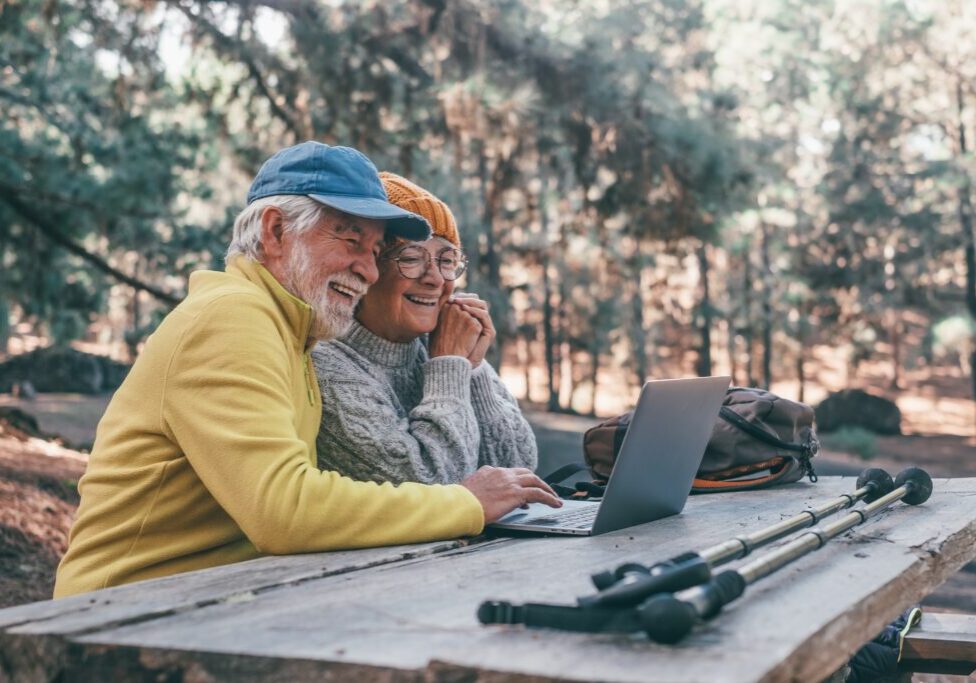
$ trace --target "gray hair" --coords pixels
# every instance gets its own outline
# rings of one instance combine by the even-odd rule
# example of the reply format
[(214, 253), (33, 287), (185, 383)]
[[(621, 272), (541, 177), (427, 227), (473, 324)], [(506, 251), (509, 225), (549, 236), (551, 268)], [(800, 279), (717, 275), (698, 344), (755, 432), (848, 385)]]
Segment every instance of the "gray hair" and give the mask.
[(265, 208), (276, 207), (282, 212), (285, 230), (300, 234), (313, 228), (328, 215), (331, 209), (304, 195), (275, 195), (254, 201), (239, 213), (234, 222), (232, 240), (226, 253), (225, 260), (229, 261), (234, 256), (241, 255), (260, 262), (263, 257), (261, 242), (261, 219)]

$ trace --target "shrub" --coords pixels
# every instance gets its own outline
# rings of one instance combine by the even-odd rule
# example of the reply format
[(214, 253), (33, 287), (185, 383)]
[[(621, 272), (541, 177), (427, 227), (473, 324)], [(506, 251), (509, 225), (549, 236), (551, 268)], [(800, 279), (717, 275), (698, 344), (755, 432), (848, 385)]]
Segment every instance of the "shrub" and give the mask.
[(853, 453), (865, 460), (873, 458), (877, 453), (877, 437), (875, 433), (861, 427), (845, 426), (831, 433), (821, 434), (821, 440), (825, 448)]

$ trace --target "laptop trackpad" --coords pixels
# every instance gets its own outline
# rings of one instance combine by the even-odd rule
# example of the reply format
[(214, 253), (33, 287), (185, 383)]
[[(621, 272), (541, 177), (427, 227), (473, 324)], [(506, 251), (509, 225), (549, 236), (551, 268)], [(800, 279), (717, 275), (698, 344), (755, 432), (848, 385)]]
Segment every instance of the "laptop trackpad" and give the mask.
[(548, 518), (564, 514), (562, 511), (586, 509), (599, 505), (601, 501), (580, 501), (564, 500), (562, 508), (553, 508), (541, 503), (531, 503), (526, 510), (518, 508), (498, 520), (495, 524), (524, 524), (555, 525), (559, 521), (555, 519), (549, 520)]

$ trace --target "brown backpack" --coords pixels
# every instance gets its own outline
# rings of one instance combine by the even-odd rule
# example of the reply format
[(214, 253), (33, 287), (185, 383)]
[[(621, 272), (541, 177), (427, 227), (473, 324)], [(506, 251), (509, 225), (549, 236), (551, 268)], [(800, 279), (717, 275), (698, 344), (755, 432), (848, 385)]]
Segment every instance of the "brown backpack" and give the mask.
[[(819, 449), (814, 423), (814, 411), (810, 406), (782, 398), (762, 389), (732, 386), (727, 392), (692, 489), (694, 493), (748, 490), (797, 481), (805, 475), (814, 483), (817, 479), (811, 461)], [(597, 483), (606, 483), (633, 415), (631, 411), (604, 421), (588, 430), (583, 439), (584, 459)]]

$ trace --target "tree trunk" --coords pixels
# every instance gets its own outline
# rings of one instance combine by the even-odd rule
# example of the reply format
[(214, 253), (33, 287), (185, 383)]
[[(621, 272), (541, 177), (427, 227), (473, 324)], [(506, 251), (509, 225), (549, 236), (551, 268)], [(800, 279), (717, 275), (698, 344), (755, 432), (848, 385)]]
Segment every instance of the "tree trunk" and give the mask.
[(807, 305), (801, 304), (798, 308), (799, 317), (797, 334), (798, 350), (796, 361), (796, 371), (798, 383), (798, 393), (797, 400), (801, 403), (805, 401), (805, 358), (807, 351)]
[(890, 327), (892, 338), (892, 372), (891, 389), (901, 389), (901, 368), (900, 364), (901, 356), (901, 345), (903, 329), (902, 322), (896, 311), (892, 313), (893, 320)]
[(560, 393), (566, 395), (565, 403), (560, 402), (560, 411), (567, 412), (572, 412), (573, 398), (576, 388), (575, 369), (572, 351), (569, 344), (565, 341), (560, 344)]
[[(963, 174), (963, 181), (959, 190), (959, 215), (965, 249), (966, 273), (966, 305), (971, 319), (976, 320), (976, 236), (973, 231), (973, 214), (971, 198), (971, 181), (964, 166), (960, 165), (960, 169)], [(957, 102), (957, 123), (960, 161), (968, 155), (968, 146), (963, 116), (965, 105), (961, 80), (957, 82), (956, 96)], [(976, 400), (976, 347), (970, 354), (970, 371), (973, 396)], [(976, 424), (976, 415), (974, 415), (974, 424)]]
[(6, 301), (0, 298), (0, 357), (4, 356), (7, 352), (10, 332), (10, 324), (9, 320), (10, 312)]
[(643, 301), (644, 277), (644, 263), (643, 256), (638, 245), (630, 264), (634, 286), (634, 290), (631, 294), (632, 320), (632, 338), (635, 373), (638, 387), (642, 386), (649, 374), (646, 344), (646, 336)]
[(709, 272), (709, 264), (707, 246), (703, 241), (698, 250), (698, 255), (701, 289), (701, 300), (700, 304), (701, 318), (701, 343), (697, 366), (697, 374), (704, 377), (712, 375), (711, 360), (711, 329), (713, 317), (708, 278)]
[(131, 334), (126, 335), (125, 339), (130, 361), (134, 361), (138, 354), (138, 347), (140, 340), (140, 336), (139, 332), (141, 321), (141, 308), (140, 293), (137, 289), (132, 292), (131, 305)]
[(752, 311), (752, 264), (749, 249), (744, 253), (743, 286), (743, 298), (744, 320), (743, 335), (746, 351), (746, 368), (747, 384), (754, 387), (757, 383), (755, 378), (754, 367), (753, 328)]
[(558, 410), (559, 405), (556, 350), (557, 343), (554, 326), (554, 313), (552, 303), (552, 287), (549, 272), (549, 259), (548, 254), (544, 252), (542, 257), (543, 279), (543, 339), (545, 347), (545, 357), (547, 377), (548, 396), (547, 403), (548, 410), (553, 411)]
[[(559, 411), (563, 409), (560, 398), (564, 392), (565, 366), (567, 361), (572, 365), (572, 359), (565, 341), (565, 331), (570, 328), (567, 322), (567, 314), (564, 302), (569, 298), (565, 278), (560, 275), (557, 290), (555, 305), (556, 314), (554, 318), (556, 323), (555, 346), (554, 344), (556, 366), (558, 370), (558, 381), (556, 389), (556, 400)], [(566, 240), (565, 228), (564, 224), (560, 223), (560, 232), (557, 255), (565, 254)], [(570, 376), (568, 382), (570, 386), (569, 399), (571, 405), (572, 388), (572, 380)]]
[[(496, 198), (498, 190), (494, 183), (490, 183), (487, 160), (483, 142), (478, 143), (478, 165), (482, 204), (482, 233), (485, 237), (485, 245), (481, 253), (480, 264), (485, 281), (492, 296), (501, 296), (499, 262), (494, 231), (494, 220), (496, 209)], [(489, 363), (500, 370), (505, 335), (496, 335), (495, 342), (486, 355)], [(496, 329), (503, 327), (504, 321), (494, 320)]]
[(796, 363), (796, 369), (798, 380), (798, 395), (797, 400), (802, 404), (805, 400), (805, 382), (804, 355), (805, 348), (801, 344), (800, 352), (797, 356)]
[[(540, 253), (540, 261), (542, 268), (543, 300), (543, 336), (548, 394), (547, 399), (547, 407), (549, 411), (555, 411), (559, 408), (557, 344), (555, 325), (555, 314), (552, 303), (553, 291), (550, 275), (550, 252), (551, 246), (548, 240), (548, 222), (547, 199), (548, 179), (544, 172), (541, 179), (541, 189), (537, 199), (538, 216), (544, 245)], [(544, 169), (546, 164), (539, 164)]]
[(522, 364), (524, 376), (525, 388), (525, 401), (533, 403), (531, 387), (532, 346), (531, 340), (527, 333), (521, 336), (522, 351), (520, 360)]
[(769, 250), (769, 227), (765, 222), (761, 222), (761, 245), (763, 296), (762, 306), (763, 316), (763, 359), (762, 366), (763, 378), (762, 387), (768, 390), (772, 382), (772, 332), (773, 328), (772, 291), (772, 277)]
[(601, 354), (598, 348), (594, 348), (591, 353), (591, 373), (590, 380), (591, 384), (590, 407), (590, 414), (595, 416), (596, 412), (597, 388)]

